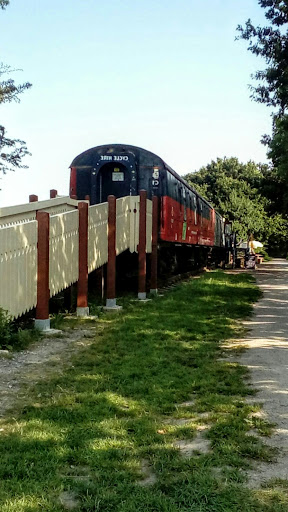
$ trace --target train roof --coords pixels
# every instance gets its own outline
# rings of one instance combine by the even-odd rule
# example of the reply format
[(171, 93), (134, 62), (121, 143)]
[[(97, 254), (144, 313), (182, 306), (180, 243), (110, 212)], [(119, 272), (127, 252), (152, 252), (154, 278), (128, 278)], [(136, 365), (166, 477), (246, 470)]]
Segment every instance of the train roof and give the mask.
[(139, 158), (141, 154), (146, 156), (146, 158), (150, 156), (154, 161), (158, 161), (162, 163), (165, 167), (169, 167), (165, 163), (160, 157), (153, 153), (145, 149), (131, 145), (123, 144), (110, 144), (102, 145), (91, 148), (76, 156), (69, 167), (75, 167), (82, 168), (93, 166), (95, 161), (99, 155), (103, 153), (107, 154), (108, 153), (117, 150), (121, 153), (129, 153)]
[(75, 167), (84, 169), (88, 167), (93, 167), (98, 160), (98, 156), (103, 153), (107, 154), (110, 150), (111, 153), (117, 150), (121, 153), (130, 153), (139, 158), (142, 155), (146, 157), (150, 157), (153, 161), (153, 165), (161, 164), (173, 175), (181, 182), (198, 196), (211, 208), (213, 208), (211, 204), (204, 198), (192, 187), (175, 171), (161, 158), (157, 155), (152, 152), (142, 148), (131, 145), (116, 143), (118, 144), (110, 144), (102, 145), (91, 148), (87, 150), (75, 157), (69, 167)]

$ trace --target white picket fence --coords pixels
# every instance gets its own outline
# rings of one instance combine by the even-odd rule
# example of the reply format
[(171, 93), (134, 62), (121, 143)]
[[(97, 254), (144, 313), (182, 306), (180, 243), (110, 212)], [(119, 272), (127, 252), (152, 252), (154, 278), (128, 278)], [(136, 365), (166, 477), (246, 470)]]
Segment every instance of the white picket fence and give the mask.
[(0, 227), (0, 306), (4, 309), (8, 311), (11, 316), (17, 317), (36, 306), (37, 298), (37, 221), (28, 221), (28, 222), (7, 227)]
[(7, 207), (0, 208), (0, 227), (13, 225), (35, 220), (37, 211), (44, 211), (52, 215), (63, 213), (77, 209), (78, 203), (80, 201), (74, 200), (67, 196), (60, 197), (57, 197), (53, 199), (41, 201), (33, 202), (25, 204)]
[[(49, 269), (49, 285), (51, 297), (78, 281), (79, 245), (79, 221), (78, 202), (69, 198), (57, 198), (46, 201), (40, 201), (19, 206), (0, 209), (0, 307), (6, 310), (12, 317), (17, 318), (37, 305), (37, 260), (38, 224), (36, 220), (36, 212), (40, 210), (50, 213), (50, 231), (49, 244), (50, 248)], [(97, 204), (88, 208), (88, 269), (89, 273), (108, 262), (108, 203)], [(139, 241), (139, 196), (117, 198), (116, 205), (116, 255), (125, 251), (136, 252)], [(152, 229), (152, 202), (147, 199), (147, 228), (146, 233), (147, 241), (146, 248), (147, 252), (151, 252)]]

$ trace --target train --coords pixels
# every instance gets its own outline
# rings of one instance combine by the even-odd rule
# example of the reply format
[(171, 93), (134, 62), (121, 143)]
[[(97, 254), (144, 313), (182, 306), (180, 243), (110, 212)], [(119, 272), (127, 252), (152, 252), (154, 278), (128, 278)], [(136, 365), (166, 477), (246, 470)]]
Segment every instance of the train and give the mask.
[[(146, 190), (148, 199), (158, 195), (160, 201), (159, 226), (158, 236), (160, 248), (169, 249), (174, 259), (181, 259), (181, 249), (185, 247), (191, 249), (189, 258), (195, 262), (203, 262), (209, 255), (214, 254), (214, 259), (220, 260), (224, 259), (225, 243), (225, 220), (212, 206), (208, 201), (204, 198), (179, 175), (157, 155), (143, 148), (125, 144), (107, 144), (94, 147), (85, 151), (74, 158), (70, 166), (70, 197), (80, 199), (90, 198), (90, 205), (106, 202), (108, 195), (114, 195), (118, 198), (130, 195), (138, 195), (140, 190)], [(168, 265), (172, 263), (166, 258)], [(187, 258), (187, 251), (183, 259)]]

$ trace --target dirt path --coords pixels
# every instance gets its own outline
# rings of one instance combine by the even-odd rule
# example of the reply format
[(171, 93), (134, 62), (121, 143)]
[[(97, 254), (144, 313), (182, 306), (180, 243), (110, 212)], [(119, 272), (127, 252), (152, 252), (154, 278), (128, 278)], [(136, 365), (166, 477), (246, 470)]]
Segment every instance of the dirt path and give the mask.
[(7, 356), (4, 355), (0, 356), (0, 418), (4, 416), (10, 410), (19, 403), (26, 393), (26, 386), (30, 387), (52, 373), (61, 372), (61, 369), (69, 363), (72, 354), (91, 343), (91, 338), (94, 337), (95, 327), (89, 325), (89, 327), (82, 326), (78, 329), (70, 329), (59, 336), (48, 337), (44, 337), (38, 342), (34, 344), (26, 350)]
[(269, 464), (265, 463), (257, 464), (257, 468), (249, 473), (249, 487), (258, 488), (263, 483), (275, 478), (288, 479), (288, 261), (281, 259), (276, 259), (264, 264), (255, 273), (257, 282), (263, 293), (263, 297), (254, 307), (254, 314), (251, 320), (244, 323), (249, 330), (246, 340), (242, 340), (250, 349), (240, 356), (240, 363), (246, 366), (250, 369), (253, 387), (258, 390), (258, 394), (249, 401), (263, 403), (263, 413), (267, 420), (277, 425), (271, 438), (266, 443), (280, 450), (276, 463)]

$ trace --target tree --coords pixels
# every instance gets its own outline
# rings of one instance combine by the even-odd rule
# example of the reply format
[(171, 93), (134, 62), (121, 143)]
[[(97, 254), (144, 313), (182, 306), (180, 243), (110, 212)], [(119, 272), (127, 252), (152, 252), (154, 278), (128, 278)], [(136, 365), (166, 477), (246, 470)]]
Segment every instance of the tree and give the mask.
[(281, 116), (286, 112), (288, 105), (288, 34), (286, 25), (288, 24), (288, 4), (287, 0), (259, 0), (258, 2), (261, 7), (267, 9), (265, 16), (270, 25), (265, 27), (255, 27), (249, 18), (244, 28), (240, 25), (236, 28), (240, 33), (239, 38), (249, 41), (248, 50), (258, 56), (262, 56), (266, 62), (267, 66), (266, 70), (259, 70), (253, 77), (261, 83), (256, 87), (251, 86), (253, 100), (278, 108), (277, 114)]
[[(275, 166), (279, 166), (279, 171), (282, 176), (288, 177), (287, 141), (288, 141), (288, 63), (288, 0), (258, 0), (259, 5), (266, 10), (265, 15), (269, 25), (262, 27), (259, 26), (255, 27), (249, 18), (244, 27), (239, 25), (237, 29), (240, 35), (237, 39), (243, 39), (249, 41), (248, 50), (252, 52), (254, 55), (263, 57), (267, 65), (266, 69), (257, 71), (253, 78), (260, 84), (256, 86), (250, 86), (252, 93), (251, 97), (256, 101), (273, 108), (272, 120), (272, 138), (264, 134), (262, 142), (269, 146), (268, 155), (272, 160)], [(288, 186), (287, 188), (287, 198), (288, 196)]]
[[(275, 166), (278, 170), (280, 176), (284, 178), (288, 176), (288, 116), (287, 114), (275, 119), (274, 126), (274, 130), (273, 137), (269, 143), (269, 148), (268, 155), (272, 160)], [(288, 190), (285, 198), (286, 208), (288, 203)]]
[(219, 158), (196, 172), (185, 176), (186, 181), (195, 188), (226, 218), (232, 221), (233, 227), (239, 238), (246, 240), (250, 232), (257, 238), (271, 246), (276, 243), (285, 248), (288, 237), (288, 224), (286, 218), (277, 211), (277, 204), (279, 200), (273, 192), (279, 184), (273, 173), (273, 169), (266, 164), (257, 164), (251, 161), (246, 164), (240, 163), (237, 158)]
[[(17, 139), (8, 138), (5, 127), (0, 124), (0, 171), (5, 174), (8, 170), (12, 170), (15, 168), (26, 167), (22, 162), (23, 157), (29, 154), (28, 150), (24, 141)], [(27, 82), (19, 85), (15, 84), (14, 80), (8, 77), (6, 80), (0, 81), (0, 104), (7, 102), (18, 101), (19, 103), (19, 95), (26, 90), (31, 87), (31, 84)], [(0, 62), (0, 78), (11, 73), (13, 70), (8, 66)], [(9, 0), (0, 0), (0, 8), (3, 9), (9, 4)]]

